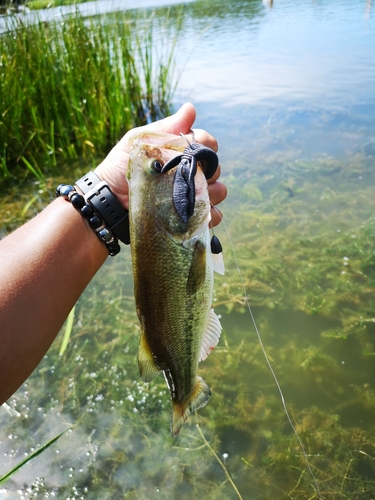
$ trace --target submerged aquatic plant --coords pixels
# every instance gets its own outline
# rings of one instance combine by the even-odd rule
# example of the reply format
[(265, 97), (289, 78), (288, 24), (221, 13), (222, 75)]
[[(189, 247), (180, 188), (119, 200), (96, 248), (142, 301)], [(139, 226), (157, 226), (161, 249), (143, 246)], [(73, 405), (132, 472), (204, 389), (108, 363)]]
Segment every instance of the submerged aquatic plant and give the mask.
[[(215, 354), (201, 365), (202, 375), (214, 391), (210, 405), (200, 410), (199, 421), (195, 415), (176, 441), (169, 436), (168, 423), (170, 404), (164, 381), (158, 377), (148, 385), (140, 383), (136, 359), (139, 325), (134, 309), (130, 257), (126, 250), (100, 271), (76, 306), (75, 313), (32, 377), (8, 403), (17, 416), (1, 411), (0, 454), (4, 473), (20, 461), (25, 452), (74, 421), (74, 430), (58, 440), (58, 450), (51, 446), (7, 482), (8, 489), (38, 488), (40, 496), (54, 493), (63, 498), (122, 497), (138, 499), (160, 498), (203, 499), (302, 500), (318, 498), (299, 447), (289, 427), (280, 399), (247, 314), (241, 283), (226, 238), (220, 227), (214, 229), (223, 244), (228, 273), (217, 281), (215, 308), (222, 316), (223, 334)], [(336, 500), (367, 500), (375, 495), (375, 392), (373, 387), (375, 340), (374, 203), (372, 193), (375, 177), (373, 166), (356, 157), (341, 162), (325, 159), (313, 162), (285, 162), (279, 169), (246, 168), (226, 180), (234, 199), (225, 208), (226, 220), (262, 338), (285, 395), (289, 411), (301, 439), (323, 498)], [(14, 199), (12, 210), (20, 214), (31, 196), (22, 192), (17, 211)], [(48, 201), (38, 196), (38, 183), (34, 188), (35, 201), (29, 212)], [(6, 211), (11, 199), (4, 198), (3, 226), (10, 224)], [(69, 341), (63, 354), (59, 355), (63, 335)], [(366, 173), (366, 185), (358, 179), (359, 171)]]
[[(181, 23), (181, 16), (172, 22), (167, 15), (162, 22), (154, 16), (141, 20), (121, 12), (104, 17), (83, 18), (78, 11), (58, 21), (29, 21), (26, 25), (20, 18), (11, 16), (6, 19), (6, 30), (0, 34), (0, 163), (0, 174), (6, 178), (17, 172), (16, 167), (24, 167), (39, 178), (46, 167), (55, 167), (59, 159), (84, 158), (88, 159), (106, 152), (116, 143), (123, 133), (131, 128), (162, 117), (169, 113), (174, 87), (174, 45)], [(168, 43), (158, 52), (154, 37), (154, 29), (157, 22), (166, 24)]]

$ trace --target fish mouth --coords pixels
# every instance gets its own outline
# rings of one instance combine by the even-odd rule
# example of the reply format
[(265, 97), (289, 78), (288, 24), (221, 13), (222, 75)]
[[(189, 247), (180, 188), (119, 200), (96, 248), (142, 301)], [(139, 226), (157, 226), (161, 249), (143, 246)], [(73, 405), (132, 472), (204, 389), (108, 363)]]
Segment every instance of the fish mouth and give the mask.
[(176, 156), (167, 162), (163, 167), (161, 173), (164, 173), (181, 164), (183, 164), (185, 168), (189, 166), (191, 167), (193, 177), (196, 174), (197, 162), (199, 162), (202, 170), (207, 180), (209, 180), (216, 172), (218, 165), (218, 155), (210, 148), (198, 143), (188, 143), (188, 146), (184, 150), (182, 154)]
[[(211, 149), (195, 141), (193, 132), (187, 135), (181, 134), (178, 136), (174, 134), (169, 134), (151, 131), (147, 132), (137, 132), (129, 138), (130, 149), (137, 144), (141, 147), (149, 159), (153, 158), (159, 161), (161, 167), (154, 170), (159, 174), (163, 174), (175, 168), (176, 168), (173, 184), (173, 203), (180, 220), (187, 225), (195, 210), (196, 198), (195, 175), (196, 177), (198, 162), (207, 180), (211, 178), (215, 173), (218, 167), (218, 158), (216, 153)], [(184, 147), (187, 142), (188, 146)]]

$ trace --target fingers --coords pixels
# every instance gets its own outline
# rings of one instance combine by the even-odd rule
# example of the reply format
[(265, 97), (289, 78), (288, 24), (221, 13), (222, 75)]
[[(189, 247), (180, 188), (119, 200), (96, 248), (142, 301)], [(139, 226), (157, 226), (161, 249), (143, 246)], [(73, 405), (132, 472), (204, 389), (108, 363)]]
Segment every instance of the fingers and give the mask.
[(216, 181), (215, 183), (211, 184), (208, 185), (208, 190), (210, 201), (212, 205), (216, 205), (220, 203), (226, 198), (227, 194), (227, 189), (225, 185), (220, 182)]
[(221, 221), (223, 217), (222, 212), (215, 207), (211, 208), (211, 218), (210, 227), (214, 227), (220, 224)]
[(203, 144), (211, 149), (216, 152), (218, 151), (218, 144), (215, 138), (210, 134), (204, 130), (200, 129), (193, 129), (194, 135), (196, 142)]
[[(204, 130), (200, 129), (193, 129), (195, 141), (202, 144), (203, 144), (211, 149), (216, 152), (218, 151), (218, 144), (215, 138), (210, 134)], [(212, 184), (216, 182), (216, 181), (220, 176), (221, 172), (220, 165), (219, 165), (214, 175), (208, 180), (208, 184)], [(222, 198), (224, 199), (226, 195)]]
[(216, 181), (208, 185), (208, 189), (210, 201), (212, 206), (211, 211), (211, 225), (214, 226), (218, 225), (223, 217), (222, 213), (214, 206), (220, 203), (226, 198), (227, 194), (227, 189), (225, 185), (220, 182)]
[(221, 168), (219, 164), (215, 172), (211, 178), (207, 181), (209, 185), (215, 183), (220, 176), (221, 174)]
[[(210, 201), (212, 205), (211, 212), (211, 219), (210, 226), (213, 227), (218, 225), (221, 221), (223, 217), (222, 212), (216, 208), (216, 205), (222, 202), (227, 197), (227, 190), (226, 186), (216, 180), (220, 177), (221, 171), (220, 165), (218, 165), (215, 173), (208, 181), (208, 189)], [(194, 129), (194, 136), (196, 141), (210, 148), (217, 153), (218, 150), (218, 144), (215, 138), (210, 134), (204, 130), (200, 129)]]

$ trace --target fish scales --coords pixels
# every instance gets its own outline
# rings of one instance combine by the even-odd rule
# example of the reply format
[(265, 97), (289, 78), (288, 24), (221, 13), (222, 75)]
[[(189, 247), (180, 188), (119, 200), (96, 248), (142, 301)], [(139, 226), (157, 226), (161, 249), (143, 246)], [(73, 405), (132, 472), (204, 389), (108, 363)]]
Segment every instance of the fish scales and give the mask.
[[(165, 147), (166, 137), (146, 137), (142, 135), (132, 138), (128, 177), (130, 200), (129, 214), (132, 258), (136, 306), (141, 328), (141, 335), (138, 359), (141, 377), (146, 383), (159, 373), (163, 372), (169, 387), (172, 400), (172, 432), (175, 436), (192, 411), (206, 404), (211, 395), (211, 391), (203, 380), (197, 375), (199, 359), (205, 358), (218, 341), (221, 329), (220, 324), (212, 309), (213, 279), (213, 266), (208, 225), (210, 218), (210, 207), (206, 178), (199, 167), (195, 179), (195, 209), (187, 224), (182, 221), (173, 204), (173, 186), (175, 169), (159, 175), (152, 167), (153, 162), (166, 163), (165, 155), (175, 151)], [(159, 148), (146, 142), (158, 140), (165, 146)]]
[[(142, 268), (142, 262), (148, 264), (144, 272), (138, 271), (135, 276), (136, 285), (135, 292), (137, 308), (143, 331), (152, 333), (146, 337), (159, 370), (170, 370), (175, 386), (175, 395), (177, 402), (181, 402), (185, 396), (191, 392), (190, 386), (195, 380), (195, 368), (191, 369), (190, 364), (183, 362), (189, 358), (197, 359), (200, 351), (200, 338), (195, 334), (195, 330), (203, 328), (206, 321), (207, 298), (210, 293), (210, 277), (206, 280), (206, 284), (197, 291), (197, 295), (193, 293), (187, 295), (186, 287), (189, 277), (192, 251), (174, 243), (166, 238), (160, 237), (161, 232), (146, 230), (147, 237), (143, 239), (136, 250), (137, 257), (136, 267)], [(166, 292), (171, 287), (171, 283), (175, 282), (172, 294)], [(201, 307), (196, 307), (197, 302), (201, 302)], [(158, 258), (162, 253), (163, 259)], [(184, 371), (183, 377), (179, 376)]]

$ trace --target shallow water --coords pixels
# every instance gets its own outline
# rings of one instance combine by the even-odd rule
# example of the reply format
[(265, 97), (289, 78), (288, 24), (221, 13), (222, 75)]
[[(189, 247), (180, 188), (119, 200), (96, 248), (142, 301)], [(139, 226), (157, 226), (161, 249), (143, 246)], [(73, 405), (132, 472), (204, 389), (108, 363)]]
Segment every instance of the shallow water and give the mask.
[[(184, 26), (179, 44), (180, 80), (174, 104), (190, 99), (198, 109), (197, 127), (206, 128), (219, 139), (223, 177), (230, 191), (222, 209), (262, 338), (282, 387), (291, 416), (304, 445), (324, 498), (375, 499), (375, 443), (374, 438), (375, 384), (375, 218), (375, 21), (371, 1), (311, 2), (274, 1), (272, 8), (258, 1), (204, 1), (186, 4)], [(292, 433), (243, 300), (243, 292), (227, 236), (222, 225), (216, 231), (224, 245), (227, 274), (216, 281), (215, 308), (221, 315), (224, 332), (218, 348), (201, 367), (201, 374), (214, 391), (212, 399), (173, 441), (169, 434), (169, 399), (162, 376), (147, 386), (138, 381), (136, 357), (139, 328), (134, 310), (129, 250), (125, 247), (117, 258), (107, 262), (78, 302), (71, 342), (63, 357), (58, 357), (61, 335), (30, 379), (9, 402), (10, 409), (0, 408), (0, 474), (10, 469), (28, 453), (69, 426), (74, 428), (6, 483), (1, 498), (44, 498), (47, 494), (59, 498), (191, 498), (298, 499), (317, 498), (297, 442)], [(2, 208), (3, 224), (7, 230), (21, 222), (20, 209), (31, 195), (25, 191), (19, 205), (8, 195), (9, 214)], [(48, 203), (48, 189), (28, 213)], [(238, 495), (224, 472), (223, 465), (238, 489)], [(74, 174), (67, 169), (61, 174), (61, 180)], [(60, 179), (49, 180), (50, 192)], [(199, 423), (206, 440), (200, 434), (195, 424)]]

